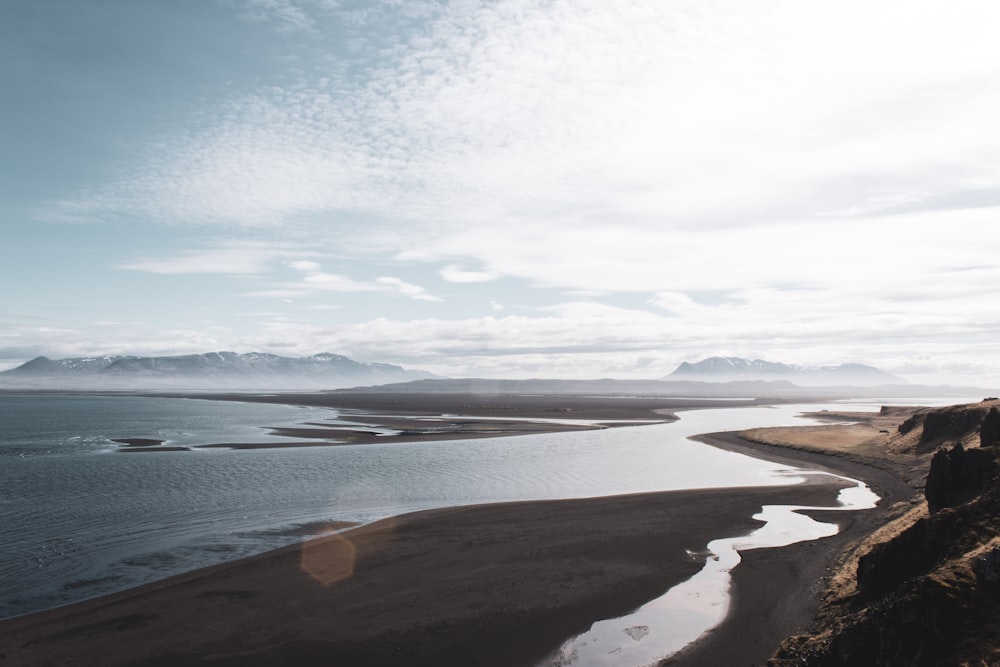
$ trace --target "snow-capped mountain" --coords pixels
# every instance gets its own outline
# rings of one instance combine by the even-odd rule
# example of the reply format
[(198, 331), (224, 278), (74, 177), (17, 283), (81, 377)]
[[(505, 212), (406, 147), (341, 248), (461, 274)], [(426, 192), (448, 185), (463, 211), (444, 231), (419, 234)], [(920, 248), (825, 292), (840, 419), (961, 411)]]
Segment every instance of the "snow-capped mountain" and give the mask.
[(892, 384), (906, 384), (905, 380), (868, 365), (852, 363), (829, 366), (799, 366), (757, 359), (753, 360), (737, 357), (711, 357), (695, 363), (683, 362), (664, 380), (688, 380), (710, 382), (725, 382), (741, 380), (782, 380), (805, 386), (836, 386), (840, 385), (869, 386)]
[(52, 360), (43, 356), (35, 358), (16, 368), (0, 373), (0, 381), (4, 384), (84, 388), (124, 387), (161, 388), (332, 388), (381, 384), (434, 377), (431, 373), (409, 370), (391, 364), (360, 362), (341, 355), (327, 353), (295, 358), (263, 353), (238, 353), (225, 351), (191, 355), (156, 357), (122, 356), (86, 357)]

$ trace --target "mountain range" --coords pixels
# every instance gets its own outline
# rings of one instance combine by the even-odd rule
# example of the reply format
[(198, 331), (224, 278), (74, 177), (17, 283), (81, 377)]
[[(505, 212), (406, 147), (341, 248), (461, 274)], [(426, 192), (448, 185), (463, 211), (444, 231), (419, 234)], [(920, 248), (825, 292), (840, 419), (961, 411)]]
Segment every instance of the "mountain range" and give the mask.
[(275, 389), (338, 388), (400, 382), (434, 377), (432, 373), (410, 370), (391, 364), (360, 362), (341, 355), (325, 353), (304, 357), (289, 357), (255, 352), (243, 354), (223, 351), (203, 354), (158, 357), (122, 356), (79, 357), (53, 360), (42, 355), (8, 371), (0, 372), (0, 383), (22, 387), (114, 389), (145, 388), (172, 388), (197, 389), (202, 388)]
[(669, 381), (684, 380), (710, 382), (757, 381), (786, 381), (801, 386), (874, 386), (892, 384), (906, 384), (906, 380), (864, 364), (851, 363), (832, 366), (799, 366), (757, 359), (753, 360), (737, 357), (721, 357), (715, 356), (694, 363), (682, 362), (674, 372), (662, 379)]
[(527, 392), (586, 393), (600, 391), (695, 395), (786, 395), (817, 387), (874, 387), (907, 384), (905, 380), (861, 363), (809, 367), (735, 357), (711, 357), (694, 363), (683, 362), (667, 377), (644, 380), (559, 380), (445, 379), (427, 372), (381, 363), (360, 362), (338, 354), (323, 353), (305, 357), (287, 357), (264, 353), (239, 353), (222, 351), (202, 354), (151, 357), (119, 355), (54, 359), (41, 356), (0, 374), (0, 388), (99, 390), (111, 389), (168, 390), (301, 390), (336, 389), (392, 385), (392, 390), (438, 392), (443, 391), (513, 393)]

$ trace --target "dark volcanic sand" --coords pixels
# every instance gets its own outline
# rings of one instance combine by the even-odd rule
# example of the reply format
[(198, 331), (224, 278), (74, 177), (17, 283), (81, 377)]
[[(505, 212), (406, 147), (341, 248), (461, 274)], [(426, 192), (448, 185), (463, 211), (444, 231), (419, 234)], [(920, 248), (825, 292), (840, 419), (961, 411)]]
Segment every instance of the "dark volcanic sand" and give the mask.
[(200, 570), (126, 592), (30, 616), (0, 622), (0, 664), (161, 665), (188, 664), (241, 665), (531, 665), (571, 635), (586, 630), (593, 620), (623, 614), (694, 574), (703, 564), (687, 552), (702, 550), (711, 539), (747, 533), (759, 523), (749, 518), (753, 508), (772, 503), (832, 504), (836, 485), (671, 492), (593, 499), (502, 504), (435, 510), (402, 516), (241, 561)]
[[(0, 623), (0, 665), (437, 665), (509, 667), (532, 664), (595, 621), (624, 614), (693, 575), (703, 564), (687, 553), (702, 551), (711, 539), (744, 534), (760, 524), (750, 517), (763, 504), (833, 505), (838, 487), (830, 483), (787, 487), (687, 491), (577, 500), (500, 504), (435, 510), (398, 517), (255, 557), (193, 572), (107, 597)], [(762, 665), (784, 637), (805, 625), (815, 611), (822, 576), (845, 544), (875, 527), (889, 505), (908, 494), (891, 470), (874, 468), (839, 458), (763, 446), (728, 437), (714, 444), (807, 467), (822, 467), (866, 480), (884, 499), (877, 511), (839, 514), (844, 530), (835, 537), (779, 549), (748, 551), (734, 573), (734, 602), (729, 619), (670, 663), (682, 665)], [(643, 419), (687, 406), (660, 399), (601, 400), (584, 397), (436, 397), (408, 414), (505, 412), (512, 416), (571, 416), (552, 412), (572, 409), (574, 418)], [(278, 402), (317, 404), (282, 396)]]

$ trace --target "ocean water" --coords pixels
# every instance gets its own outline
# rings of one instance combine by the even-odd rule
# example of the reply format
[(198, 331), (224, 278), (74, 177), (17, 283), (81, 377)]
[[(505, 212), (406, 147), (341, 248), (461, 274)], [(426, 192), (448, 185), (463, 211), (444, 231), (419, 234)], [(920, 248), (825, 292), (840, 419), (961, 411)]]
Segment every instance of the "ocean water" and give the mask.
[(365, 522), (411, 511), (435, 507), (513, 500), (584, 497), (671, 489), (796, 483), (800, 471), (687, 441), (692, 434), (758, 426), (803, 423), (798, 412), (832, 406), (729, 407), (683, 412), (678, 423), (493, 439), (252, 450), (209, 449), (175, 452), (121, 453), (113, 438), (154, 438), (185, 446), (222, 442), (279, 440), (267, 428), (338, 419), (335, 410), (187, 399), (74, 395), (0, 395), (0, 617), (14, 616), (104, 594), (199, 567), (275, 548), (301, 539), (301, 527), (320, 522)]

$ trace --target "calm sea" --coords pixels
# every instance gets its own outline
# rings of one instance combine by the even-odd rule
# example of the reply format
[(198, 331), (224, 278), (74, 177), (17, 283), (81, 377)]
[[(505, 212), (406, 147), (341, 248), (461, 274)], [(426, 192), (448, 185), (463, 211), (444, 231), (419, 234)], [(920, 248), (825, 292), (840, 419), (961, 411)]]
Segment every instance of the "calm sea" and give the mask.
[(822, 406), (727, 408), (683, 412), (681, 421), (670, 424), (506, 438), (418, 443), (252, 450), (207, 450), (121, 454), (113, 438), (155, 438), (179, 445), (275, 440), (267, 428), (337, 419), (335, 410), (187, 399), (76, 395), (0, 395), (0, 617), (19, 615), (107, 593), (200, 567), (282, 546), (301, 539), (301, 527), (318, 522), (367, 521), (425, 508), (499, 501), (597, 496), (667, 489), (791, 483), (789, 469), (688, 441), (691, 434), (756, 426), (801, 423), (797, 412)]

